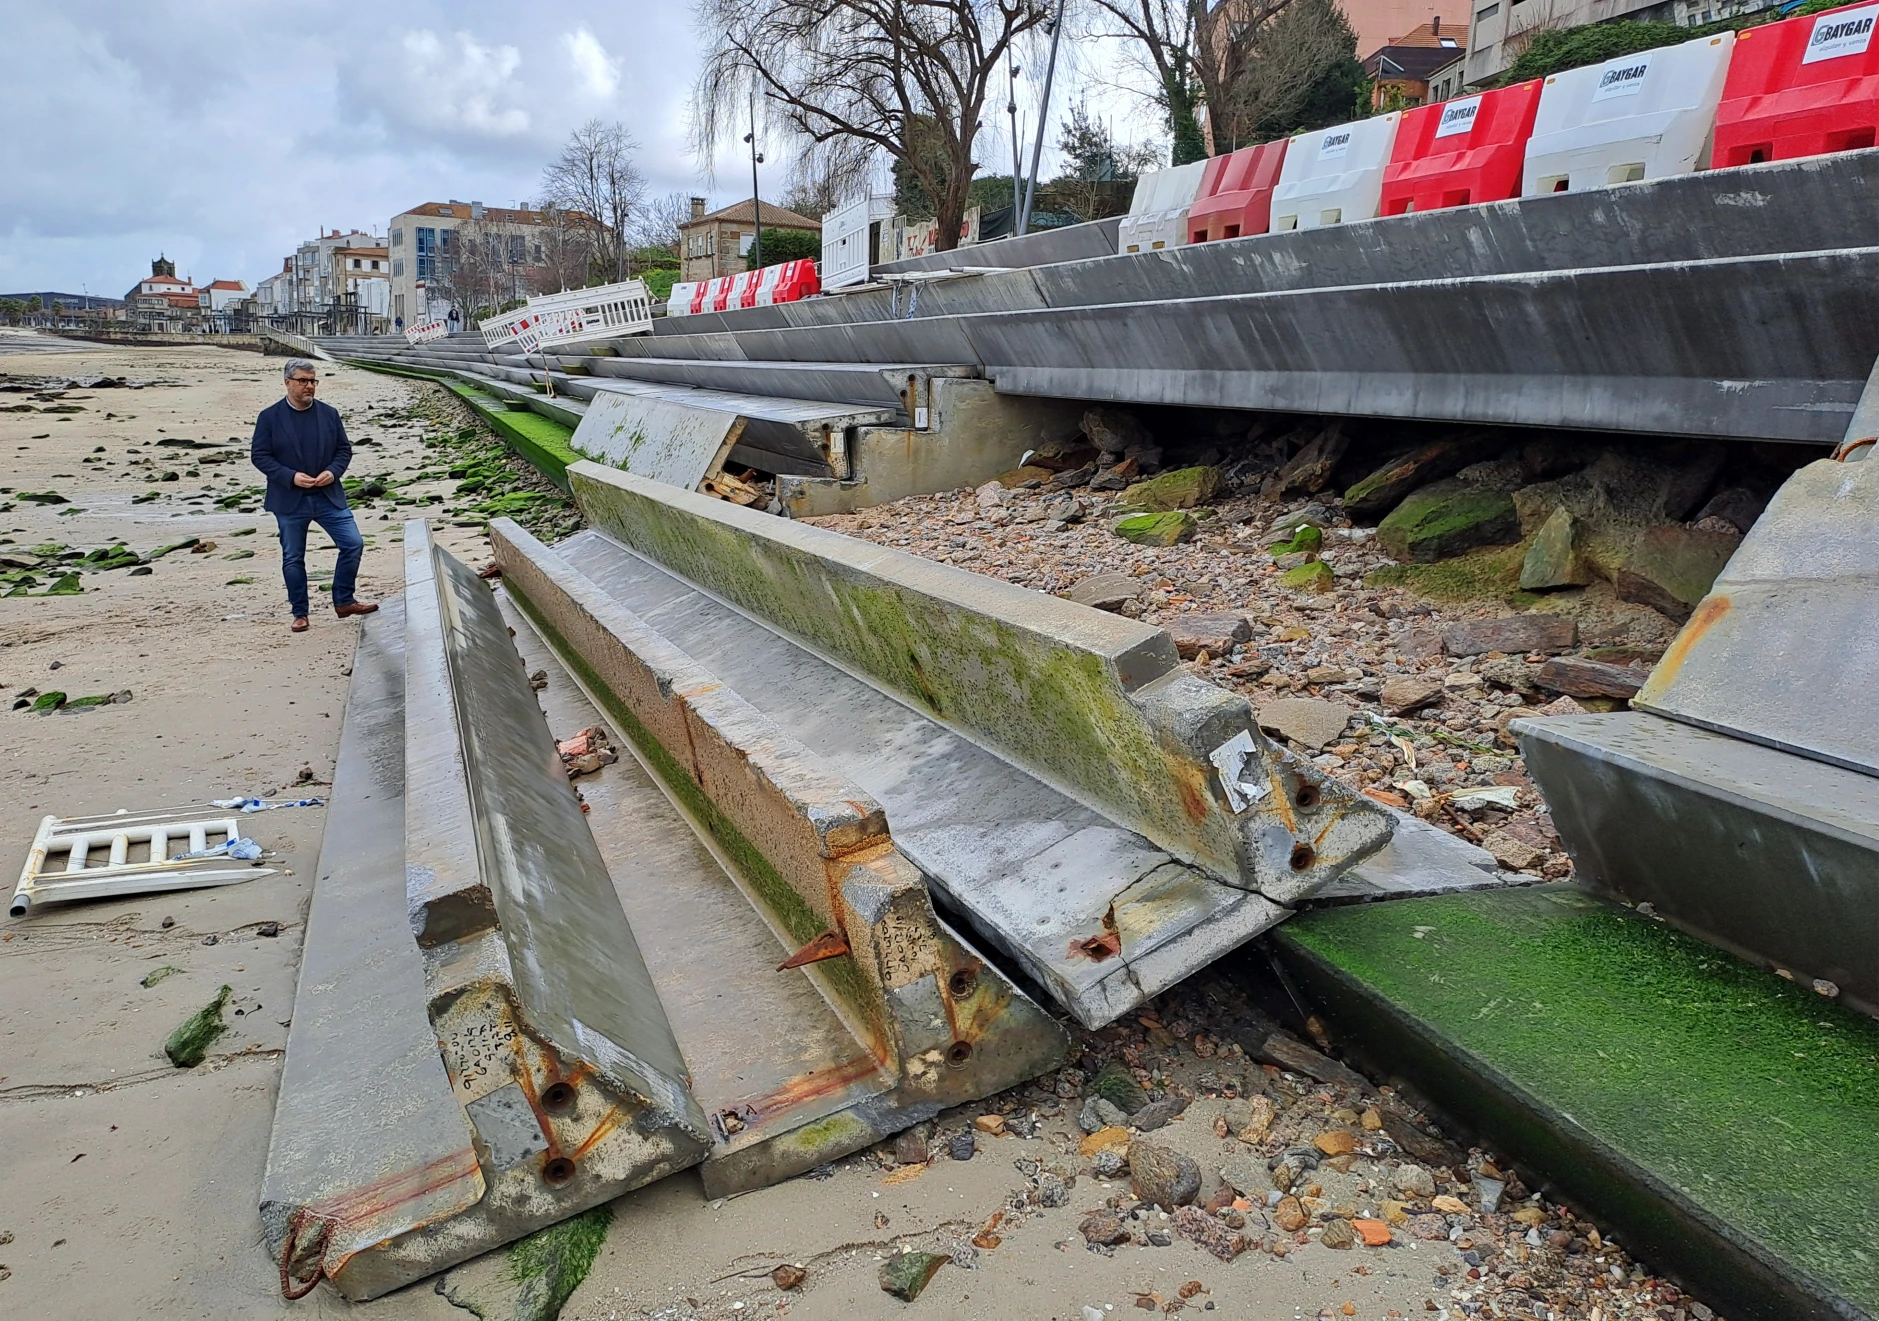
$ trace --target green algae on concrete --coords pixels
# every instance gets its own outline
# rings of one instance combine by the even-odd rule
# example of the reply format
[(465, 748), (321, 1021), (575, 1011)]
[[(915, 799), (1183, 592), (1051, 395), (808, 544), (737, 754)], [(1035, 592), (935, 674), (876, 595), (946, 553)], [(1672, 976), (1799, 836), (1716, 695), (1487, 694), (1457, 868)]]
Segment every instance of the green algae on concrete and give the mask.
[(1314, 997), (1377, 1065), (1410, 1079), (1438, 1104), (1535, 1166), (1575, 1202), (1618, 1225), (1636, 1256), (1679, 1273), (1707, 1296), (1749, 1316), (1866, 1316), (1879, 1310), (1879, 1023), (1636, 913), (1565, 884), (1321, 910), (1299, 917), (1274, 933)]
[(1197, 527), (1197, 520), (1187, 511), (1167, 511), (1132, 515), (1121, 519), (1112, 526), (1112, 533), (1122, 539), (1135, 544), (1160, 547), (1171, 546), (1191, 538)]

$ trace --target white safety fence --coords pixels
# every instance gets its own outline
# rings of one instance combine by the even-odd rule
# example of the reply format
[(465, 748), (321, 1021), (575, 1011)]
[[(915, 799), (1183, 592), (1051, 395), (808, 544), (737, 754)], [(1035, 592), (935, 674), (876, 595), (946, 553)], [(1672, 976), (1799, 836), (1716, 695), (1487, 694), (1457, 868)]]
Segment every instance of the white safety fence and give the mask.
[(413, 346), (445, 337), (449, 334), (448, 322), (440, 318), (434, 318), (429, 320), (416, 323), (406, 329), (405, 336), (409, 344)]
[(1710, 141), (1736, 36), (1724, 33), (1626, 56), (1547, 77), (1525, 155), (1522, 195), (1584, 190), (1692, 172), (1707, 166)]
[(256, 879), (274, 872), (251, 861), (259, 852), (241, 834), (240, 814), (211, 804), (188, 809), (64, 819), (46, 815), (39, 824), (9, 908), (16, 919), (48, 903), (220, 886)]
[(488, 348), (514, 343), (525, 356), (542, 348), (651, 332), (651, 300), (643, 282), (636, 279), (605, 286), (532, 297), (524, 307), (479, 322), (479, 329)]
[(1202, 160), (1180, 166), (1145, 174), (1138, 181), (1132, 196), (1130, 212), (1120, 221), (1118, 233), (1119, 250), (1125, 254), (1182, 245), (1187, 240), (1187, 218), (1200, 188), (1208, 161)]
[(822, 247), (821, 284), (824, 289), (835, 289), (867, 282), (869, 275), (872, 245), (879, 239), (871, 232), (874, 225), (892, 217), (894, 200), (888, 196), (864, 196), (848, 203), (822, 217)]
[(1301, 134), (1292, 139), (1272, 198), (1272, 232), (1316, 228), (1374, 218), (1378, 210), (1384, 171), (1390, 160), (1401, 115), (1395, 112), (1356, 122)]

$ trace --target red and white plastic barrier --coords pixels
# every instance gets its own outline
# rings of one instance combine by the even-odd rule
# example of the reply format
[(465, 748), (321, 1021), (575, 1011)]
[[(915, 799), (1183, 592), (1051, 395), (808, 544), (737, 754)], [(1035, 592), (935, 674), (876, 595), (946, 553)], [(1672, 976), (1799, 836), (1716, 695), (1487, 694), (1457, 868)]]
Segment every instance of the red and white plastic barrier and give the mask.
[(1879, 4), (1865, 4), (1789, 19), (1738, 33), (1718, 111), (1711, 162), (1716, 168), (1809, 156), (1873, 146), (1879, 126), (1879, 43), (1874, 40)]
[(780, 304), (815, 295), (821, 291), (815, 260), (806, 258), (700, 282), (675, 283), (667, 305), (667, 316), (695, 315), (704, 312)]
[(1146, 251), (1181, 245), (1187, 240), (1187, 217), (1211, 161), (1203, 160), (1142, 175), (1135, 185), (1129, 214), (1122, 218), (1119, 228), (1119, 246), (1123, 253)]
[(1398, 129), (1389, 165), (1384, 169), (1377, 214), (1387, 216), (1509, 199), (1519, 194), (1527, 142), (1532, 132), (1544, 84), (1538, 79), (1405, 111)]
[(450, 333), (447, 321), (441, 318), (434, 318), (426, 321), (419, 322), (407, 328), (404, 333), (409, 344), (413, 346), (445, 337)]
[(1199, 243), (1263, 234), (1269, 231), (1273, 191), (1278, 183), (1289, 140), (1281, 139), (1239, 150), (1208, 161), (1198, 195), (1187, 215), (1188, 242)]

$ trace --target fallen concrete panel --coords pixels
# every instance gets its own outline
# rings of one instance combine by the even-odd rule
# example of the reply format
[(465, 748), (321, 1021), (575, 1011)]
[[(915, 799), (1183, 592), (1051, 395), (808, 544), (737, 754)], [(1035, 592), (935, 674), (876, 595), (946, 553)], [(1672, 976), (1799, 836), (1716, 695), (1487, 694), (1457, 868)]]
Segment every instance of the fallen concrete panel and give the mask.
[(486, 1191), (469, 1120), (452, 1090), (427, 1013), (422, 957), (409, 934), (404, 897), (403, 710), (403, 608), (395, 599), (365, 623), (357, 648), (329, 811), (331, 824), (321, 849), (260, 1202), (261, 1221), (271, 1255), (283, 1260), (283, 1290), (309, 1288), (325, 1275), (349, 1298), (371, 1298), (462, 1258), (445, 1255), (432, 1266), (421, 1261), (440, 1225), (475, 1208)]
[(977, 377), (978, 369), (974, 366), (933, 364), (789, 363), (655, 358), (594, 357), (581, 360), (582, 369), (599, 378), (622, 378), (773, 397), (902, 409), (911, 421), (915, 410), (925, 406), (930, 381), (944, 377)]
[(1879, 462), (1821, 460), (1797, 472), (1778, 491), (1633, 701), (1636, 708), (1869, 774), (1879, 776), (1879, 706), (1875, 706), (1871, 660), (1879, 651)]
[(595, 395), (571, 440), (572, 447), (586, 456), (683, 489), (696, 490), (706, 476), (719, 470), (743, 428), (743, 419), (735, 413), (701, 409), (662, 398), (608, 391)]
[[(753, 904), (784, 937), (785, 947), (743, 956), (761, 970), (798, 951), (827, 955), (762, 975), (813, 978), (852, 1035), (815, 1055), (796, 1042), (787, 1054), (800, 1074), (757, 1089), (744, 1060), (727, 1060), (717, 1033), (702, 1053), (717, 1072), (735, 1067), (745, 1086), (734, 1098), (719, 1097), (711, 1117), (716, 1143), (703, 1172), (713, 1194), (764, 1185), (859, 1148), (946, 1108), (1011, 1087), (1059, 1064), (1068, 1041), (1059, 1027), (937, 918), (922, 876), (895, 847), (882, 806), (791, 738), (708, 671), (512, 522), (500, 519), (491, 529), (508, 588), (630, 736), (644, 761), (724, 851)], [(661, 999), (684, 1002), (706, 993), (721, 1004), (723, 984), (697, 966), (672, 971)], [(672, 873), (659, 907), (698, 892), (698, 883)], [(769, 994), (740, 1006), (750, 1018), (772, 1018)]]
[(478, 1158), (488, 1190), (475, 1212), (442, 1225), (411, 1279), (532, 1231), (701, 1160), (710, 1147), (706, 1120), (688, 1090), (684, 1061), (488, 586), (432, 543), (420, 519), (406, 524), (405, 763), (405, 875), (410, 934), (422, 950), (427, 1008), (454, 1095), (476, 1132)]
[(1494, 1150), (1517, 1153), (1523, 1178), (1613, 1230), (1636, 1259), (1696, 1287), (1729, 1316), (1768, 1321), (1857, 1321), (1879, 1315), (1879, 1260), (1869, 1246), (1879, 1198), (1867, 1137), (1879, 1124), (1879, 1093), (1870, 1085), (1879, 1025), (1634, 912), (1569, 886), (1549, 886), (1351, 906), (1304, 914), (1273, 937), (1307, 999), (1339, 1037), (1380, 1076), (1401, 1077)]
[[(964, 732), (916, 694), (911, 699), (827, 658), (835, 647), (793, 641), (782, 632), (797, 591), (840, 594), (831, 613), (848, 618), (866, 583), (909, 621), (879, 628), (931, 682), (942, 709), (970, 709), (979, 689), (963, 690), (957, 667), (980, 665), (987, 646), (1017, 628), (1005, 615), (1028, 613), (1043, 629), (1008, 641), (1003, 674), (983, 669), (979, 688), (1042, 687), (1047, 694), (1026, 719), (1063, 722), (1068, 747), (1092, 708), (1113, 722), (1089, 735), (1117, 781), (1131, 772), (1123, 739), (1149, 722), (1105, 675), (1104, 655), (1121, 654), (1167, 736), (1153, 734), (1133, 770), (1172, 778), (1191, 754), (1175, 738), (1234, 744), (1223, 769), (1190, 767), (1191, 799), (1169, 785), (1187, 827), (1214, 794), (1223, 817), (1260, 841), (1289, 812), (1296, 829), (1282, 858), (1254, 860), (1255, 877), (1284, 869), (1272, 887), (1289, 893), (1322, 883), (1383, 841), (1390, 823), (1380, 807), (1322, 793), (1316, 771), (1269, 750), (1264, 762), (1233, 740), (1234, 707), (1205, 720), (1220, 704), (1216, 691), (1177, 676), (1166, 635), (1092, 612), (1035, 618), (1068, 604), (996, 584), (1010, 599), (969, 605), (931, 595), (983, 582), (954, 569), (919, 593), (900, 578), (941, 567), (910, 559), (842, 567), (780, 553), (771, 538), (815, 532), (819, 549), (866, 556), (878, 548), (768, 517), (748, 531), (721, 526), (718, 501), (702, 501), (713, 516), (647, 514), (606, 504), (604, 495), (589, 515), (653, 524), (708, 549), (724, 535), (751, 571), (750, 589), (781, 610), (742, 612), (648, 557), (595, 532), (576, 535), (557, 552), (599, 591), (690, 655), (711, 657), (711, 673), (790, 736), (881, 803), (894, 823), (893, 840), (949, 904), (1086, 1023), (1099, 1026), (1284, 918), (1289, 910), (1250, 887), (1245, 871), (1225, 880), (1176, 856), (1060, 782), (1025, 769), (975, 727)], [(1269, 811), (1232, 813), (1218, 778), (1249, 774)], [(680, 495), (591, 465), (596, 485)], [(1256, 736), (1247, 710), (1236, 728), (1249, 747)], [(957, 635), (972, 643), (949, 661), (944, 644)], [(1121, 623), (1128, 637), (1103, 641), (1109, 622)], [(1089, 704), (1059, 713), (1057, 702)]]
[(1173, 643), (1163, 630), (890, 549), (658, 486), (585, 463), (570, 470), (581, 507), (592, 521), (656, 563), (837, 659), (906, 702), (973, 738), (1046, 783), (1062, 785), (1116, 821), (1224, 881), (1285, 904), (1303, 898), (1388, 839), (1390, 818), (1377, 806), (1263, 738), (1246, 700), (1180, 670)]
[(1624, 712), (1519, 721), (1512, 728), (1582, 881), (1635, 904), (1650, 903), (1660, 915), (1711, 942), (1794, 973), (1804, 984), (1824, 978), (1850, 1003), (1879, 1015), (1879, 778), (1644, 713)]

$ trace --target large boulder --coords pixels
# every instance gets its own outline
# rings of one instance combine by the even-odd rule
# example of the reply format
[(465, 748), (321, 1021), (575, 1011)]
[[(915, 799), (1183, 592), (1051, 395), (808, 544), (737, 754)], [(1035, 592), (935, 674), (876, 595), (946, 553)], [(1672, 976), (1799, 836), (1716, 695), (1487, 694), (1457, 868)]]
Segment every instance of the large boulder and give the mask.
[(1392, 460), (1348, 488), (1344, 495), (1345, 510), (1354, 518), (1369, 518), (1383, 515), (1416, 489), (1451, 475), (1479, 458), (1489, 442), (1480, 433), (1461, 433), (1424, 444)]
[(1087, 409), (1082, 418), (1082, 428), (1090, 443), (1103, 454), (1124, 454), (1132, 448), (1145, 449), (1154, 446), (1153, 438), (1146, 428), (1134, 415), (1119, 409), (1098, 406)]
[(1330, 484), (1334, 471), (1351, 443), (1339, 423), (1334, 422), (1323, 430), (1280, 468), (1276, 476), (1278, 495), (1285, 496), (1316, 493), (1323, 490)]
[(1379, 524), (1377, 536), (1380, 545), (1399, 561), (1434, 562), (1480, 546), (1503, 544), (1519, 539), (1520, 521), (1513, 498), (1504, 492), (1474, 486), (1451, 478), (1422, 488), (1410, 495)]
[(1220, 470), (1210, 466), (1197, 466), (1171, 470), (1129, 486), (1117, 500), (1115, 508), (1160, 512), (1192, 508), (1206, 504), (1219, 488)]
[(1696, 604), (1702, 600), (1742, 539), (1728, 532), (1703, 531), (1679, 525), (1665, 525), (1645, 531), (1613, 578), (1616, 594), (1624, 600), (1647, 605), (1680, 622), (1688, 618)]
[(1513, 495), (1523, 535), (1536, 536), (1557, 510), (1566, 509), (1578, 523), (1576, 543), (1586, 565), (1601, 577), (1615, 579), (1648, 529), (1683, 520), (1696, 510), (1719, 472), (1725, 457), (1721, 446), (1665, 446), (1635, 450), (1608, 450), (1588, 467), (1560, 478), (1525, 486)]
[(1578, 548), (1578, 521), (1568, 509), (1561, 507), (1553, 511), (1536, 535), (1522, 564), (1519, 585), (1522, 590), (1533, 591), (1584, 585), (1592, 580), (1593, 575)]

